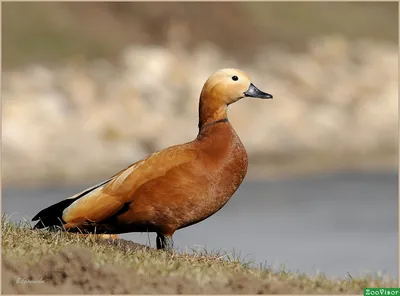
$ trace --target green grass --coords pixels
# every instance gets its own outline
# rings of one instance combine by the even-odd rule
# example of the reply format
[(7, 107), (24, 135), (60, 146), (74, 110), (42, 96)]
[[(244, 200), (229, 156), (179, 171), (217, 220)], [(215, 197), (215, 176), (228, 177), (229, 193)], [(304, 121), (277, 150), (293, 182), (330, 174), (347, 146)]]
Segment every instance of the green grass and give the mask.
[(210, 252), (205, 249), (196, 251), (192, 254), (171, 254), (140, 245), (128, 244), (110, 243), (96, 237), (82, 237), (63, 232), (33, 231), (29, 222), (13, 223), (6, 214), (2, 216), (2, 247), (3, 257), (24, 261), (28, 265), (35, 265), (46, 256), (57, 254), (68, 247), (77, 246), (89, 249), (92, 253), (96, 265), (112, 264), (122, 266), (131, 270), (151, 277), (158, 276), (169, 276), (184, 277), (199, 284), (203, 284), (216, 279), (227, 283), (231, 277), (239, 275), (247, 278), (251, 286), (251, 279), (261, 280), (267, 284), (271, 282), (281, 283), (283, 287), (290, 287), (292, 291), (300, 293), (304, 292), (333, 293), (343, 292), (354, 293), (361, 293), (364, 287), (393, 287), (397, 285), (395, 281), (372, 276), (357, 278), (349, 276), (343, 279), (331, 279), (321, 274), (312, 277), (302, 273), (289, 271), (283, 267), (278, 272), (265, 265), (261, 265), (257, 268), (251, 268), (251, 262), (237, 255), (230, 255), (225, 252)]

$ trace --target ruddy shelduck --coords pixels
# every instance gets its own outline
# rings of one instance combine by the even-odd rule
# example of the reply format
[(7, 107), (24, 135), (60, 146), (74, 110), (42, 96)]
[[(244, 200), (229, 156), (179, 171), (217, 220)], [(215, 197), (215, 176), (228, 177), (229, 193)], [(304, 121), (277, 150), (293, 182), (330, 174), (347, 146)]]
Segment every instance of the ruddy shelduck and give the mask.
[(245, 97), (271, 99), (272, 95), (261, 91), (251, 83), (247, 74), (237, 69), (223, 69), (216, 72), (206, 81), (201, 92), (199, 103), (199, 133), (193, 141), (161, 150), (133, 164), (101, 183), (51, 206), (38, 213), (32, 221), (40, 220), (33, 228), (40, 228), (60, 226), (60, 229), (72, 232), (106, 234), (117, 234), (131, 232), (157, 232), (156, 244), (158, 249), (174, 250), (172, 236), (176, 230), (195, 224), (211, 216), (223, 207), (239, 187), (246, 175), (248, 164), (248, 157), (243, 145), (227, 118), (227, 106)]

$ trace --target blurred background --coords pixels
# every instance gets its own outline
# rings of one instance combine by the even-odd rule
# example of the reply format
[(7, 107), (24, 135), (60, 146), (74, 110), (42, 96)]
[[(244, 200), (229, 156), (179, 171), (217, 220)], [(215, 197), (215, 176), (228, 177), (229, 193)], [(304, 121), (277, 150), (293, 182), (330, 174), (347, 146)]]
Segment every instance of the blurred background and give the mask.
[[(219, 68), (239, 68), (249, 73), (256, 87), (274, 95), (274, 101), (244, 100), (229, 107), (229, 118), (249, 153), (249, 171), (245, 181), (226, 207), (205, 222), (177, 232), (175, 242), (182, 251), (201, 245), (209, 249), (235, 250), (255, 261), (309, 273), (321, 271), (331, 275), (366, 272), (385, 272), (397, 277), (398, 231), (397, 153), (398, 129), (398, 2), (313, 3), (71, 3), (2, 3), (2, 100), (3, 133), (2, 146), (3, 212), (14, 213), (13, 219), (31, 218), (39, 210), (110, 176), (132, 163), (162, 148), (193, 140), (197, 134), (199, 94), (206, 79)], [(154, 245), (153, 234), (130, 234), (123, 237)]]

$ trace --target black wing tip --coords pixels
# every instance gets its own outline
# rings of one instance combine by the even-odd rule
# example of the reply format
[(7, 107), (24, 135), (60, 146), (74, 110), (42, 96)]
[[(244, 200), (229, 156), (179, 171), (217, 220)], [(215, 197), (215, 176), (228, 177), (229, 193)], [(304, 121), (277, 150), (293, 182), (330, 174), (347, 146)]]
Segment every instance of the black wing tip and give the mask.
[(64, 225), (66, 222), (62, 218), (62, 214), (65, 208), (69, 206), (76, 200), (111, 181), (113, 177), (99, 184), (95, 185), (95, 186), (84, 191), (80, 194), (74, 198), (67, 198), (42, 210), (32, 218), (32, 221), (40, 221), (32, 228), (37, 229), (44, 228), (49, 226), (58, 225)]
[[(61, 218), (62, 221), (62, 212), (75, 201), (89, 193), (94, 190), (106, 184), (111, 181), (114, 177), (111, 177), (105, 181), (90, 188), (85, 190), (75, 197), (73, 199), (72, 197), (65, 199), (50, 206), (42, 210), (32, 218), (32, 221), (36, 221), (40, 219), (43, 220), (48, 220), (48, 221), (53, 220), (55, 220), (51, 218)], [(65, 224), (64, 220), (63, 223)]]
[(47, 210), (52, 207), (55, 205), (51, 206), (42, 210), (38, 213), (32, 218), (32, 221), (36, 221), (41, 219), (42, 218), (46, 218), (44, 217), (48, 216), (48, 212), (46, 216), (46, 214)]
[(45, 228), (44, 223), (43, 225), (42, 221), (40, 221), (34, 225), (32, 229), (40, 229)]
[(58, 226), (62, 227), (62, 226), (67, 223), (61, 218), (56, 216), (49, 216), (45, 217), (40, 217), (37, 219), (35, 220), (39, 220), (33, 227), (32, 229), (41, 229), (54, 226)]
[(47, 224), (47, 221), (50, 221), (56, 218), (61, 218), (64, 210), (66, 208), (72, 203), (74, 202), (74, 199), (65, 199), (42, 210), (33, 217), (32, 220), (33, 221), (41, 220)]

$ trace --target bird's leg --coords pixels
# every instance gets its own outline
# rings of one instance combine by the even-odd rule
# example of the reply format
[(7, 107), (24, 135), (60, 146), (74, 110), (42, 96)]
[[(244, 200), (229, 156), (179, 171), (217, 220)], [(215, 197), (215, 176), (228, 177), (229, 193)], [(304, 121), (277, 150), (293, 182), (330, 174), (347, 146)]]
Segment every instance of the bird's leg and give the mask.
[(156, 242), (157, 249), (163, 249), (163, 241), (164, 237), (157, 233)]
[(169, 252), (172, 252), (173, 250), (173, 241), (172, 236), (164, 235), (157, 233), (156, 243), (157, 249), (163, 249)]

